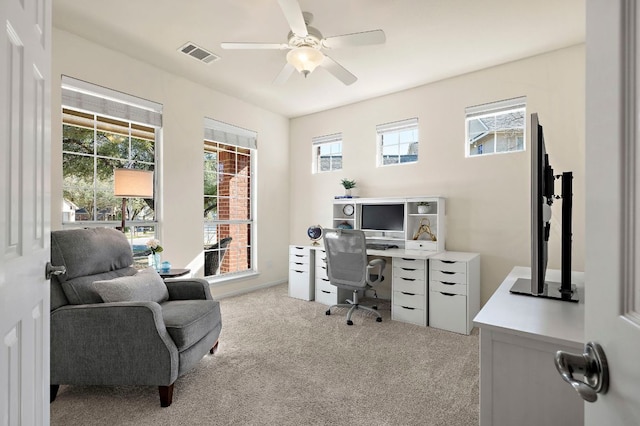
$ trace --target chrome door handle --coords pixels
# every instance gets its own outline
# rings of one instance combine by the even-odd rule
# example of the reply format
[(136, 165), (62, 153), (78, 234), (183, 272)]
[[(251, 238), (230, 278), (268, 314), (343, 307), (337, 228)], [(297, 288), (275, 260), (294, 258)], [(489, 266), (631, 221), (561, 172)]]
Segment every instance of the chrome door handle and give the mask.
[(47, 280), (51, 279), (52, 274), (53, 275), (61, 275), (65, 273), (66, 273), (66, 267), (64, 266), (54, 266), (49, 262), (47, 262), (45, 269), (45, 276)]
[[(608, 389), (609, 379), (608, 366), (605, 354), (601, 346), (594, 342), (588, 342), (585, 346), (585, 352), (579, 355), (562, 351), (557, 351), (555, 357), (555, 364), (558, 371), (564, 380), (572, 386), (585, 401), (594, 403), (597, 399), (597, 393), (606, 393)], [(582, 374), (584, 381), (577, 380), (573, 376), (574, 373)]]

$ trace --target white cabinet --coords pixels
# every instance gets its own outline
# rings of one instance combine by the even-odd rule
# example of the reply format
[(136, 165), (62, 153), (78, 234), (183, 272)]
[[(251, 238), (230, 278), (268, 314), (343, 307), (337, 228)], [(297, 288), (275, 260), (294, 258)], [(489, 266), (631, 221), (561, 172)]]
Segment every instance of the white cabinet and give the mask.
[(313, 276), (314, 260), (311, 254), (311, 250), (309, 247), (297, 246), (290, 246), (289, 251), (289, 296), (295, 298), (309, 301), (314, 299), (315, 294)]
[(349, 291), (345, 289), (336, 287), (330, 283), (327, 272), (326, 253), (324, 249), (316, 248), (315, 250), (315, 301), (329, 306), (344, 302), (351, 295)]
[(430, 258), (429, 263), (429, 326), (468, 335), (473, 327), (473, 319), (479, 310), (480, 300), (480, 257), (477, 253), (443, 252)]
[[(584, 349), (584, 302), (572, 303), (521, 295), (511, 294), (509, 290), (518, 278), (531, 278), (530, 268), (515, 267), (474, 319), (480, 330), (480, 426), (528, 426), (549, 425), (584, 426), (584, 402), (571, 386), (562, 380), (554, 365), (555, 351), (560, 350), (581, 354)], [(584, 290), (584, 273), (572, 272), (571, 281), (577, 285), (580, 292)], [(560, 282), (560, 270), (547, 270), (547, 280)]]
[(428, 293), (427, 288), (427, 260), (410, 258), (399, 257), (393, 259), (392, 306), (392, 320), (411, 323), (423, 326), (427, 326), (427, 299)]

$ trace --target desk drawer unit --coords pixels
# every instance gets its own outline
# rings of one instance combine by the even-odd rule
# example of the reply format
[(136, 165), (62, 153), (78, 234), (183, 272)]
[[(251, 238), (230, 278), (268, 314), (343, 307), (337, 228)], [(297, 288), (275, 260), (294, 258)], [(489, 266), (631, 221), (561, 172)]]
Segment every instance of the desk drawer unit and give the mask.
[(444, 252), (433, 257), (429, 261), (429, 326), (468, 335), (473, 327), (472, 320), (479, 311), (480, 277), (480, 257), (477, 253)]
[(315, 301), (329, 306), (342, 303), (351, 296), (350, 292), (344, 289), (340, 289), (330, 283), (328, 278), (326, 258), (326, 252), (322, 249), (315, 249)]
[(314, 262), (311, 256), (311, 251), (308, 247), (290, 246), (289, 251), (289, 289), (288, 293), (290, 297), (306, 300), (314, 300), (315, 293), (312, 273)]
[(394, 320), (425, 326), (427, 325), (427, 298), (428, 294), (427, 289), (427, 261), (423, 259), (393, 258), (393, 268), (392, 318)]

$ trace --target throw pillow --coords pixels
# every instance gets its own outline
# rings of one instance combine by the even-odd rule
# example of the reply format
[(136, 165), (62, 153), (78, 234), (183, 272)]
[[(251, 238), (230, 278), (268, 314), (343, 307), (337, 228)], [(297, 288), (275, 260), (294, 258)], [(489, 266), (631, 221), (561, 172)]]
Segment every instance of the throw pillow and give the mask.
[(163, 280), (154, 268), (147, 268), (139, 271), (136, 275), (117, 278), (109, 280), (95, 281), (93, 286), (104, 302), (149, 301), (160, 303), (167, 300), (169, 296), (167, 288)]

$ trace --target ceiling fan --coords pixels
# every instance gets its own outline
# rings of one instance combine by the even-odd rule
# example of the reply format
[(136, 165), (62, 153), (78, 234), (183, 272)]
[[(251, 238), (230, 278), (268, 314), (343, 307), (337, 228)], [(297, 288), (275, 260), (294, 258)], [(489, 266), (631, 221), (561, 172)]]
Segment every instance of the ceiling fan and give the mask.
[(287, 55), (287, 62), (273, 82), (275, 84), (283, 84), (296, 69), (306, 77), (318, 66), (324, 68), (344, 84), (349, 85), (357, 81), (357, 77), (327, 55), (321, 50), (345, 47), (378, 44), (383, 44), (386, 38), (383, 30), (375, 30), (335, 36), (324, 38), (318, 29), (310, 26), (313, 18), (312, 14), (301, 10), (298, 0), (277, 0), (291, 29), (287, 37), (288, 43), (238, 42), (224, 42), (220, 44), (223, 49), (267, 49), (290, 50)]

